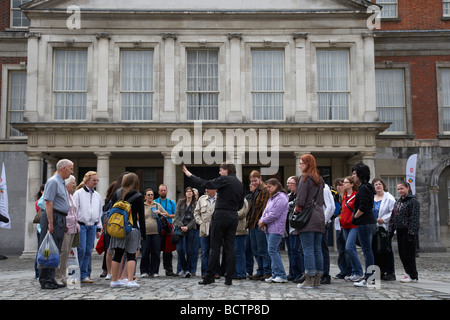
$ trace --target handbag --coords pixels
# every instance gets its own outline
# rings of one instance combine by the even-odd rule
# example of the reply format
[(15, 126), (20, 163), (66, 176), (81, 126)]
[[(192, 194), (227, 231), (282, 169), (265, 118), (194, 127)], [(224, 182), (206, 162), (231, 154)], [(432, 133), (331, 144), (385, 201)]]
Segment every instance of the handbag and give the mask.
[(311, 217), (316, 204), (316, 201), (318, 194), (320, 188), (318, 186), (317, 191), (315, 196), (312, 201), (312, 202), (308, 207), (303, 209), (302, 211), (297, 213), (294, 210), (291, 214), (289, 218), (289, 223), (292, 228), (299, 230), (303, 229), (308, 223)]
[(40, 223), (40, 219), (43, 211), (42, 207), (36, 214), (33, 220), (33, 224), (38, 224)]
[(380, 226), (377, 226), (377, 229), (372, 241), (372, 249), (374, 253), (383, 254), (391, 252), (391, 248), (389, 238), (389, 234), (384, 227)]
[(96, 246), (95, 248), (98, 254), (100, 255), (105, 251), (103, 237), (104, 237), (103, 233), (102, 233), (98, 241), (97, 242)]

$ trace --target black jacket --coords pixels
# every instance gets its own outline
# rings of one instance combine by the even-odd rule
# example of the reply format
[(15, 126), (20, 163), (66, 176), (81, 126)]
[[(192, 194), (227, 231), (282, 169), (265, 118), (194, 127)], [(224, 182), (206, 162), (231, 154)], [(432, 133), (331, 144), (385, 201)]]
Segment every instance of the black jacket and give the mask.
[(236, 212), (242, 208), (244, 203), (244, 187), (241, 181), (233, 174), (230, 174), (226, 176), (221, 176), (217, 178), (209, 180), (204, 180), (200, 178), (193, 175), (188, 179), (195, 186), (203, 188), (212, 189), (217, 189), (217, 193), (218, 195), (215, 206), (215, 210), (219, 210), (236, 211)]
[(355, 213), (359, 210), (364, 213), (358, 218), (353, 218), (351, 222), (355, 225), (375, 224), (376, 220), (374, 215), (372, 211), (374, 202), (374, 196), (376, 193), (374, 188), (372, 184), (368, 183), (363, 183), (359, 188), (355, 198), (355, 204), (354, 211)]

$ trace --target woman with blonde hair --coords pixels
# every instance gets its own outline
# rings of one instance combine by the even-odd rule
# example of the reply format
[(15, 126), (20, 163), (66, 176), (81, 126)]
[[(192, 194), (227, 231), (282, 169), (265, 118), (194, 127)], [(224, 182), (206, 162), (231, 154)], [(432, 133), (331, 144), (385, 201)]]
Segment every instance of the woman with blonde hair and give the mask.
[[(134, 173), (129, 173), (123, 176), (121, 187), (121, 196), (119, 200), (130, 202), (133, 224), (131, 232), (126, 235), (125, 238), (119, 238), (111, 237), (110, 248), (114, 248), (114, 253), (112, 265), (112, 281), (110, 286), (113, 288), (116, 287), (139, 288), (141, 286), (133, 280), (134, 276), (136, 261), (136, 253), (139, 248), (141, 240), (145, 240), (146, 236), (145, 219), (144, 198), (139, 191), (139, 181), (138, 176)], [(127, 281), (119, 281), (119, 278), (121, 270), (120, 266), (122, 257), (126, 251), (126, 268), (128, 277)]]
[(299, 179), (297, 191), (296, 207), (295, 211), (299, 213), (315, 203), (311, 217), (307, 224), (299, 232), (304, 255), (305, 273), (305, 281), (297, 286), (300, 288), (311, 288), (319, 286), (321, 277), (323, 273), (323, 258), (321, 245), (322, 243), (322, 235), (325, 230), (325, 219), (323, 210), (324, 202), (324, 197), (323, 193), (324, 183), (319, 174), (314, 156), (307, 154), (301, 156), (299, 163), (302, 174)]

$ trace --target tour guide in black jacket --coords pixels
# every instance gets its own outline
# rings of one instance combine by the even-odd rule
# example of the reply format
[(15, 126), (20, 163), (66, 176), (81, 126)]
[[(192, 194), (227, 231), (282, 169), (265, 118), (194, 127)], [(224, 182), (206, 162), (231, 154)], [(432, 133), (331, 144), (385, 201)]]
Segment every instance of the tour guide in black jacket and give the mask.
[(223, 240), (224, 252), (226, 256), (225, 277), (225, 285), (231, 285), (235, 270), (235, 235), (238, 223), (238, 215), (237, 211), (242, 208), (244, 201), (244, 188), (242, 183), (236, 176), (236, 172), (235, 165), (230, 163), (221, 163), (219, 171), (220, 177), (210, 180), (204, 180), (193, 175), (183, 165), (183, 171), (193, 185), (199, 187), (210, 189), (217, 189), (218, 196), (216, 201), (215, 208), (211, 222), (210, 229), (210, 241), (211, 241), (209, 262), (205, 277), (199, 284), (207, 285), (214, 282), (214, 276), (218, 267), (221, 246)]

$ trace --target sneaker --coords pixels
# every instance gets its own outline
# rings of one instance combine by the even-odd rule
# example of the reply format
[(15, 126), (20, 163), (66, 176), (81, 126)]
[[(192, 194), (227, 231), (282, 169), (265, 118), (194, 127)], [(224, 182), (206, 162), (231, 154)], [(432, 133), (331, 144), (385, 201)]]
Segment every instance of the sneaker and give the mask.
[(400, 282), (405, 283), (410, 283), (414, 282), (415, 283), (419, 281), (416, 279), (412, 279), (408, 276), (406, 276), (400, 280)]
[(88, 277), (85, 278), (80, 281), (83, 283), (93, 283), (94, 281)]
[(105, 280), (111, 280), (112, 278), (112, 274), (107, 274), (105, 278)]
[(181, 272), (177, 273), (177, 276), (184, 277), (185, 276), (185, 272), (184, 271), (180, 271)]
[(264, 279), (265, 282), (269, 283), (273, 282), (274, 278), (272, 276), (269, 278)]
[(158, 275), (160, 274), (157, 273), (153, 274), (154, 279), (155, 278), (160, 276)]
[(148, 273), (141, 273), (140, 276), (140, 278), (146, 278), (150, 276), (150, 274)]
[(112, 288), (122, 288), (126, 287), (126, 285), (123, 281), (119, 280), (117, 281), (111, 281), (110, 286)]
[(359, 282), (364, 279), (364, 276), (362, 275), (353, 275), (345, 277), (345, 281), (352, 282)]
[(273, 277), (272, 282), (277, 283), (285, 283), (288, 281), (286, 280), (288, 279), (284, 278), (278, 276), (274, 278)]
[(185, 278), (190, 278), (191, 277), (191, 273), (190, 272), (186, 272), (184, 275)]
[(137, 282), (133, 280), (134, 281), (127, 281), (127, 283), (126, 287), (129, 288), (139, 288), (140, 286)]
[[(355, 287), (368, 288), (369, 286), (369, 284), (366, 279), (364, 279), (362, 280), (354, 283)], [(375, 285), (375, 280), (371, 280), (373, 281), (370, 281), (370, 285), (373, 286)]]

